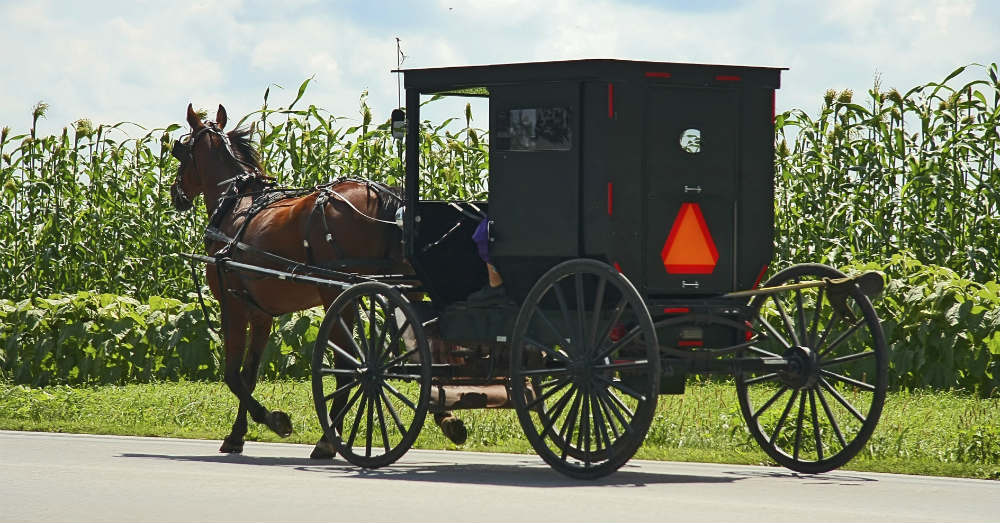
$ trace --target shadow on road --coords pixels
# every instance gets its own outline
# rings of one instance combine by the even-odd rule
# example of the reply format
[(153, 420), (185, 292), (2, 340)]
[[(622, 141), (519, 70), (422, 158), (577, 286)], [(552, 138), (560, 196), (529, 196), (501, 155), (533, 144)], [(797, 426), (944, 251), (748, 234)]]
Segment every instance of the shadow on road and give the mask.
[(653, 484), (697, 484), (730, 483), (749, 478), (736, 476), (725, 477), (690, 474), (661, 474), (638, 471), (638, 465), (626, 465), (612, 475), (594, 481), (576, 480), (561, 475), (536, 459), (526, 457), (520, 464), (459, 464), (451, 462), (424, 461), (416, 463), (398, 462), (388, 467), (377, 469), (365, 469), (341, 462), (328, 463), (306, 458), (260, 457), (237, 455), (173, 455), (125, 453), (118, 457), (145, 459), (158, 459), (179, 461), (292, 468), (297, 471), (325, 474), (335, 478), (383, 479), (409, 481), (551, 488), (556, 487), (612, 486), (625, 487), (640, 487)]

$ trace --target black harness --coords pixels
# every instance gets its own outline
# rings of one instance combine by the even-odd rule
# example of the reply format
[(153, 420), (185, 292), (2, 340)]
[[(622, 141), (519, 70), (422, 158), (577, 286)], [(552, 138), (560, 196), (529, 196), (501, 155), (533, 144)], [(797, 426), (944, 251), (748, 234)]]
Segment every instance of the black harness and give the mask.
[[(235, 271), (242, 284), (242, 289), (225, 288), (225, 261), (231, 259), (236, 249), (281, 265), (285, 271), (294, 274), (312, 274), (353, 283), (370, 279), (341, 270), (364, 266), (380, 270), (397, 264), (389, 258), (391, 245), (387, 245), (386, 251), (381, 258), (348, 258), (335, 239), (327, 219), (325, 209), (334, 199), (344, 203), (356, 214), (370, 221), (397, 226), (396, 222), (370, 216), (359, 210), (334, 188), (345, 182), (361, 183), (376, 193), (380, 206), (390, 210), (402, 203), (402, 199), (384, 184), (361, 178), (341, 178), (329, 183), (307, 189), (278, 187), (274, 179), (266, 176), (252, 163), (244, 160), (235, 154), (228, 136), (213, 122), (206, 122), (206, 126), (175, 142), (170, 153), (181, 162), (180, 169), (184, 169), (189, 161), (196, 168), (193, 147), (204, 134), (211, 134), (219, 137), (238, 174), (218, 184), (229, 184), (217, 203), (203, 234), (207, 249), (211, 243), (220, 242), (225, 244), (213, 254), (221, 287), (259, 311), (272, 316), (276, 314), (263, 308), (247, 289), (242, 272)], [(249, 225), (259, 213), (282, 200), (303, 196), (314, 192), (320, 193), (308, 218), (303, 236), (307, 259), (305, 264), (257, 248), (241, 241)], [(307, 236), (316, 219), (321, 221), (325, 240), (334, 250), (338, 259), (318, 264)], [(221, 229), (224, 219), (233, 214), (240, 200), (248, 197), (252, 200), (233, 236), (226, 235)], [(172, 195), (187, 207), (191, 207), (191, 200), (176, 183), (177, 191)], [(195, 275), (195, 281), (200, 302), (207, 321), (207, 310), (201, 292), (201, 286)], [(391, 208), (387, 202), (396, 202)]]

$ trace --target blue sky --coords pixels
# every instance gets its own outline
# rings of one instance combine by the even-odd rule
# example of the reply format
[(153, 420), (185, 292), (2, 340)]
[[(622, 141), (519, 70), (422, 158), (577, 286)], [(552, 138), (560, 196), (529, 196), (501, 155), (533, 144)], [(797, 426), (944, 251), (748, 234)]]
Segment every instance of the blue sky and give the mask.
[(439, 1), (407, 2), (287, 0), (279, 3), (233, 0), (206, 2), (101, 1), (75, 2), (0, 0), (0, 45), (5, 54), (0, 73), (0, 125), (23, 131), (29, 127), (31, 106), (42, 100), (51, 106), (39, 128), (51, 134), (81, 117), (98, 123), (135, 122), (149, 128), (182, 122), (187, 102), (208, 109), (224, 103), (232, 119), (259, 108), (266, 88), (271, 85), (271, 105), (288, 104), (302, 80), (315, 77), (302, 103), (316, 105), (336, 115), (357, 118), (359, 93), (366, 89), (376, 118), (383, 119), (396, 104), (395, 37), (401, 38), (408, 68), (583, 58), (611, 58), (787, 67), (778, 96), (778, 110), (796, 107), (815, 111), (826, 88), (867, 91), (878, 74), (884, 87), (908, 88), (923, 82), (940, 80), (960, 65), (1000, 60), (1000, 3), (983, 0), (841, 0), (836, 2), (592, 0), (582, 1)]

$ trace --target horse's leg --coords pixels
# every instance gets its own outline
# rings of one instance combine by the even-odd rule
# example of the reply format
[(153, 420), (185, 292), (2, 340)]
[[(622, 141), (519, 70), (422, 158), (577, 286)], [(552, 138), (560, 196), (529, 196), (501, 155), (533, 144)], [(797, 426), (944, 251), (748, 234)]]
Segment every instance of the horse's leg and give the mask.
[(223, 331), (225, 342), (225, 359), (224, 378), (227, 385), (231, 391), (240, 401), (241, 408), (245, 408), (247, 412), (254, 421), (264, 424), (281, 437), (286, 437), (291, 434), (292, 430), (290, 419), (288, 415), (280, 411), (269, 411), (258, 401), (253, 396), (243, 379), (241, 372), (246, 346), (246, 332), (249, 321), (249, 314), (245, 306), (236, 300), (226, 297), (223, 309)]
[[(250, 320), (250, 342), (249, 349), (242, 367), (241, 378), (248, 391), (252, 394), (255, 390), (260, 362), (274, 321), (272, 317), (260, 314), (253, 316)], [(244, 437), (248, 430), (247, 417), (247, 406), (241, 401), (230, 435), (225, 438), (220, 451), (224, 453), (241, 453), (244, 445)]]

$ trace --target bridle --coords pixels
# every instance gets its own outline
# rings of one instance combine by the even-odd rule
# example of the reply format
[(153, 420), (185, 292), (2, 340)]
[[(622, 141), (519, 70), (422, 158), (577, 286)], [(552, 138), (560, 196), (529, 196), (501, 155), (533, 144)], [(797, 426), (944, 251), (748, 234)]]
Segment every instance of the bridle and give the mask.
[[(171, 150), (171, 155), (180, 161), (177, 178), (181, 177), (188, 163), (197, 169), (194, 153), (194, 147), (199, 139), (206, 134), (218, 136), (224, 146), (229, 160), (239, 169), (239, 173), (228, 179), (218, 182), (219, 187), (225, 185), (239, 178), (250, 178), (263, 177), (263, 175), (255, 165), (240, 158), (233, 150), (231, 142), (227, 134), (220, 128), (216, 122), (207, 121), (201, 129), (180, 137), (175, 141)], [(192, 198), (185, 193), (180, 183), (175, 183), (172, 188), (172, 196), (180, 202), (181, 206), (185, 209), (189, 208), (193, 205)]]

